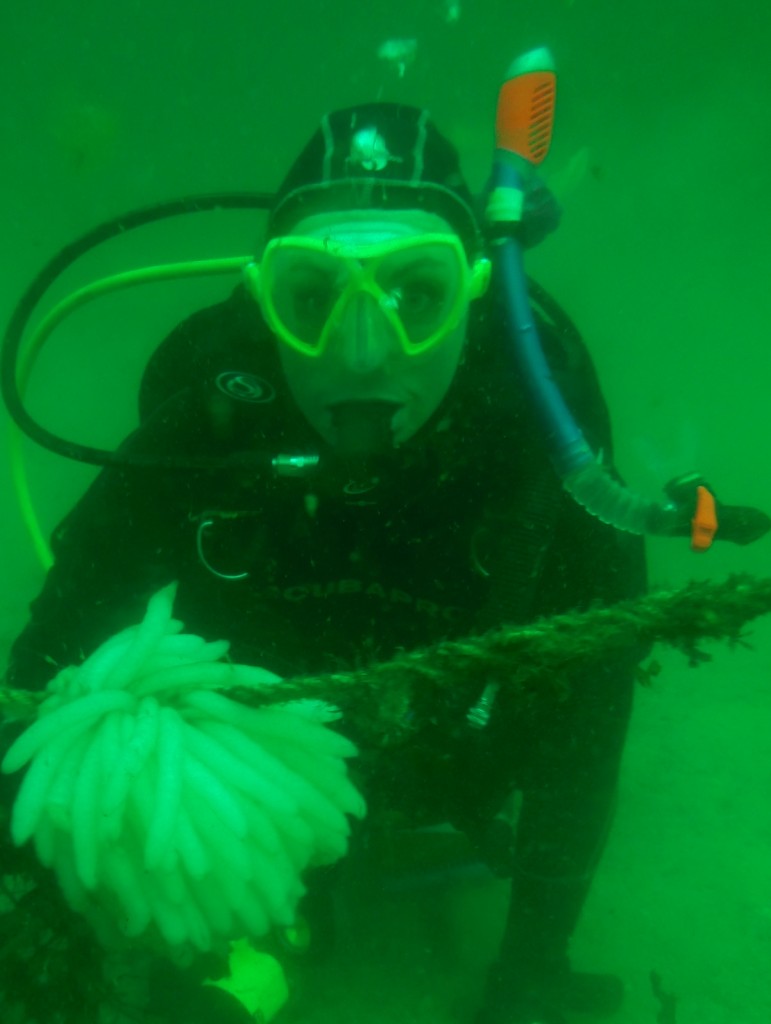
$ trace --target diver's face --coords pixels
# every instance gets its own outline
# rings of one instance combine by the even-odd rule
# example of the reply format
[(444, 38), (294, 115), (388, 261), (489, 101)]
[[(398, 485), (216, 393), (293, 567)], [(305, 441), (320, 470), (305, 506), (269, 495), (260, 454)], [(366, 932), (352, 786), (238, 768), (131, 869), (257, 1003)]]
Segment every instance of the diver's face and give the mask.
[[(439, 246), (432, 250), (398, 242), (427, 235), (452, 235), (452, 227), (439, 216), (417, 211), (366, 211), (316, 215), (300, 221), (290, 235), (321, 241), (333, 251), (343, 245), (345, 253), (378, 251), (380, 243), (396, 242), (395, 250), (368, 262), (348, 259), (338, 266), (309, 251), (306, 262), (291, 270), (286, 288), (291, 294), (285, 319), (296, 317), (295, 336), (312, 336), (319, 349), (313, 352), (279, 341), (280, 359), (292, 394), (307, 420), (328, 443), (341, 450), (372, 447), (398, 446), (414, 435), (432, 415), (446, 394), (460, 362), (466, 335), (468, 301), (463, 294), (433, 342), (431, 330), (449, 308), (445, 283), (455, 272), (455, 260)], [(275, 285), (280, 304), (282, 280)]]

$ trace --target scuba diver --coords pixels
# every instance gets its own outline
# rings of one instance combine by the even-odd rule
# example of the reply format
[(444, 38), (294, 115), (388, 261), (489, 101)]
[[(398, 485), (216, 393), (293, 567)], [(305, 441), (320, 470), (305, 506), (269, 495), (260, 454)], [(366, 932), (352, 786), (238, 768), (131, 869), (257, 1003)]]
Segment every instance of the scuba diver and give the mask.
[[(53, 535), (54, 562), (11, 654), (8, 685), (36, 690), (140, 615), (151, 593), (178, 580), (175, 611), (193, 633), (230, 639), (232, 659), (286, 676), (329, 671), (483, 630), (637, 596), (646, 588), (642, 533), (596, 512), (590, 499), (574, 501), (575, 452), (602, 452), (590, 471), (605, 482), (605, 507), (625, 492), (614, 471), (609, 417), (589, 355), (571, 321), (537, 285), (525, 283), (507, 234), (491, 231), (462, 177), (457, 153), (425, 111), (401, 104), (375, 103), (329, 113), (297, 158), (270, 205), (265, 244), (228, 298), (187, 318), (157, 347), (144, 373), (139, 398), (140, 423)], [(420, 750), (368, 775), (362, 781), (376, 829), (379, 811), (396, 809), (407, 822), (448, 822), (465, 831), (496, 873), (511, 878), (509, 915), (476, 1024), (561, 1024), (572, 1011), (613, 1012), (623, 999), (621, 979), (574, 968), (568, 950), (609, 830), (640, 650), (631, 650), (581, 676), (562, 699), (530, 701), (505, 728), (495, 716), (495, 679), (479, 678), (479, 700), (463, 722), (445, 722), (437, 708), (442, 757)], [(150, 985), (147, 1020), (180, 1019), (202, 1022), (251, 1019), (236, 999), (164, 974), (163, 999)], [(517, 247), (534, 244), (557, 222), (557, 206), (536, 177), (520, 181), (523, 207), (498, 219), (517, 223)], [(569, 410), (575, 438), (555, 454), (555, 406)], [(537, 331), (537, 356), (514, 359), (506, 338), (514, 331), (527, 345)], [(522, 797), (516, 830), (500, 812), (515, 791)], [(271, 453), (269, 473), (254, 453)], [(692, 519), (679, 513), (677, 532)]]

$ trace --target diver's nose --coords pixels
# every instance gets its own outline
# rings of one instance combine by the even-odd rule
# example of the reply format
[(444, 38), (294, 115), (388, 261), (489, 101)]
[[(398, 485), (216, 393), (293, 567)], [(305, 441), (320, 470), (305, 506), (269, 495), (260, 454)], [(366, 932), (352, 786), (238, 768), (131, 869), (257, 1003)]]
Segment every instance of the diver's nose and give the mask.
[(393, 328), (373, 295), (362, 293), (353, 297), (345, 310), (336, 330), (336, 343), (338, 347), (338, 354), (349, 370), (360, 374), (367, 374), (381, 368), (398, 345), (398, 339)]

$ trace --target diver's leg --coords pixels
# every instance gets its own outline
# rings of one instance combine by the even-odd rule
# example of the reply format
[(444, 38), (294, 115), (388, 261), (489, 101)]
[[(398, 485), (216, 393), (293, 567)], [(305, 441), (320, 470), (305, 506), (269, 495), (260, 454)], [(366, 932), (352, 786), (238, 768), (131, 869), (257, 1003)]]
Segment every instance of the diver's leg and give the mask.
[(524, 798), (517, 832), (515, 865), (508, 916), (498, 959), (491, 972), (486, 999), (478, 1024), (560, 1024), (567, 1010), (610, 1011), (616, 1008), (622, 997), (622, 983), (611, 976), (581, 974), (570, 969), (568, 949), (608, 833), (614, 807), (617, 775), (632, 702), (633, 674), (627, 665), (622, 672), (606, 668), (575, 684), (572, 696), (562, 703), (541, 708), (529, 717), (527, 766), (522, 768)]

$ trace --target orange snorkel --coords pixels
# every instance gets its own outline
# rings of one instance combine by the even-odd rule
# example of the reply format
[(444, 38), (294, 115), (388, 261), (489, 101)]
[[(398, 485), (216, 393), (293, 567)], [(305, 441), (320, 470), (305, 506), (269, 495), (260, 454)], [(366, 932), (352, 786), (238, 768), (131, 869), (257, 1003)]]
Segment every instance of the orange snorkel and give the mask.
[(514, 61), (499, 92), (495, 128), (496, 145), (492, 175), (492, 186), (486, 208), (487, 218), (493, 229), (493, 272), (497, 277), (511, 349), (526, 382), (528, 391), (558, 473), (564, 479), (577, 470), (595, 462), (594, 456), (554, 380), (542, 349), (528, 294), (520, 237), (526, 194), (535, 166), (545, 160), (551, 140), (556, 98), (556, 76), (549, 50), (537, 49)]
[(556, 76), (550, 51), (540, 48), (517, 58), (511, 65), (498, 96), (495, 130), (496, 147), (486, 212), (492, 231), (493, 267), (511, 351), (521, 373), (553, 463), (567, 490), (590, 514), (619, 529), (633, 533), (692, 537), (692, 549), (702, 552), (709, 547), (719, 527), (721, 537), (743, 545), (759, 538), (771, 528), (771, 519), (758, 509), (718, 505), (700, 476), (681, 477), (667, 485), (668, 503), (654, 502), (632, 492), (612, 477), (594, 454), (556, 384), (542, 348), (530, 303), (521, 245), (525, 197), (535, 169), (545, 158), (550, 147), (556, 102)]
[(496, 147), (511, 154), (516, 154), (533, 166), (538, 166), (547, 156), (552, 137), (556, 98), (556, 76), (547, 50), (536, 50), (513, 63), (499, 92), (495, 125)]

